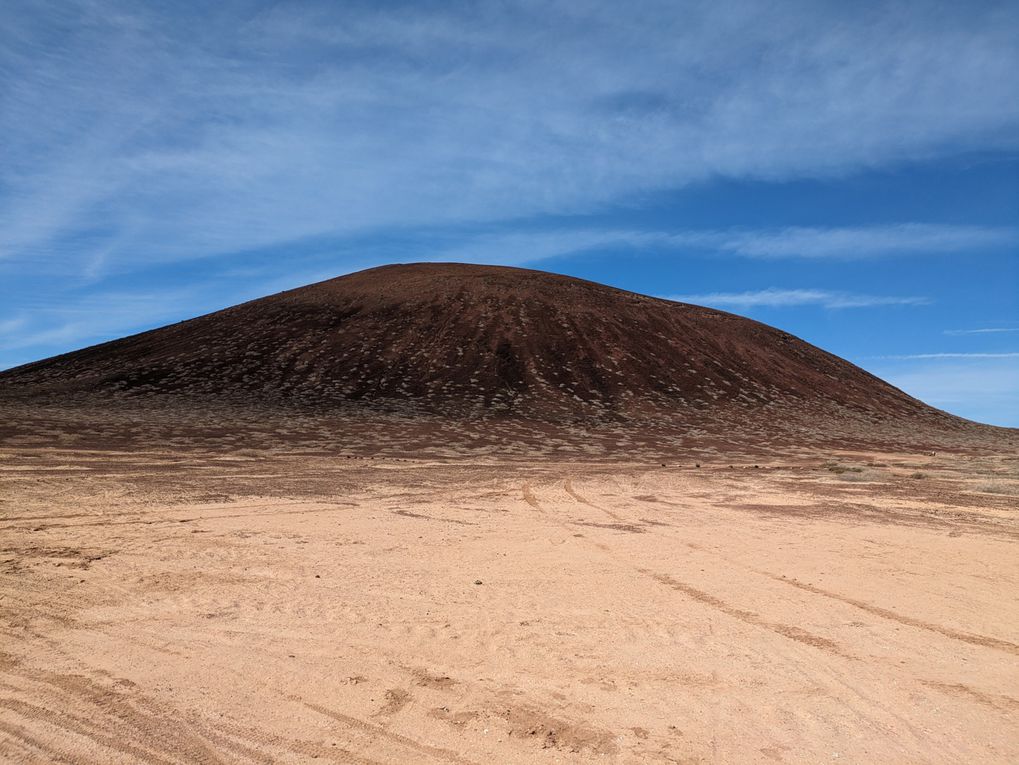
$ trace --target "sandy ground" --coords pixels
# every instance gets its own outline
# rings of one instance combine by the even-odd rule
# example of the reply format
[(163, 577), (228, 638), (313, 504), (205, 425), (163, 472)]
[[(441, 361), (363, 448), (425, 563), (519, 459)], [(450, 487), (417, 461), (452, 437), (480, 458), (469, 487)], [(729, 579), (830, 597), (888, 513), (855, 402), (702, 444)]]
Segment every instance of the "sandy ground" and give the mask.
[(19, 448), (0, 451), (0, 760), (7, 762), (308, 762), (375, 763), (1016, 762), (1019, 746), (1019, 462), (1003, 458), (856, 454), (794, 455), (772, 462), (691, 464), (369, 460), (293, 454), (224, 456), (141, 451), (132, 454)]

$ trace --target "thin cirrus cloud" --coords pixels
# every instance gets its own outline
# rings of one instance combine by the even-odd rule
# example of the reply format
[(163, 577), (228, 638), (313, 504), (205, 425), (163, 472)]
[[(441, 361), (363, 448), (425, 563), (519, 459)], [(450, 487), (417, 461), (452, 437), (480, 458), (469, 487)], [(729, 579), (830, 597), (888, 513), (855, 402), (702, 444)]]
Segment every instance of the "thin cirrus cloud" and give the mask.
[[(789, 179), (821, 177), (975, 150), (1014, 150), (1019, 144), (1019, 105), (1010, 90), (1019, 62), (1019, 8), (1014, 3), (940, 4), (920, 14), (899, 3), (868, 5), (791, 1), (767, 3), (648, 2), (641, 13), (622, 13), (608, 0), (575, 3), (379, 4), (310, 2), (280, 4), (216, 3), (215, 13), (195, 4), (139, 4), (118, 0), (9, 0), (0, 11), (0, 131), (0, 259), (27, 268), (94, 279), (135, 265), (217, 255), (301, 240), (400, 227), (487, 224), (545, 215), (588, 214), (646, 193), (721, 178)], [(938, 252), (1001, 241), (1001, 231), (934, 227), (923, 223), (858, 230), (789, 229), (776, 232), (707, 233), (709, 246), (751, 257), (846, 257), (879, 252)]]
[(761, 290), (738, 292), (723, 292), (683, 295), (669, 295), (667, 299), (676, 301), (710, 306), (742, 309), (816, 306), (831, 309), (865, 308), (883, 306), (913, 306), (930, 304), (930, 300), (922, 297), (904, 297), (858, 294), (817, 289), (784, 289), (770, 288)]
[(597, 250), (655, 250), (681, 253), (704, 252), (758, 259), (821, 259), (844, 260), (913, 255), (964, 254), (1006, 248), (1019, 244), (1019, 228), (968, 225), (905, 223), (892, 225), (845, 227), (789, 227), (774, 229), (687, 230), (671, 231), (585, 228), (477, 234), (455, 244), (436, 247), (435, 259), (484, 260), (488, 262), (515, 263), (539, 260)]
[(989, 328), (945, 330), (943, 334), (953, 336), (977, 335), (984, 334), (995, 334), (1019, 332), (1019, 328), (1014, 328), (995, 327)]
[(1019, 428), (1019, 399), (1015, 394), (1019, 387), (1019, 354), (968, 354), (963, 356), (947, 354), (915, 354), (894, 360), (867, 364), (868, 369), (891, 383), (928, 403), (978, 421)]
[(817, 228), (792, 227), (773, 232), (763, 231), (738, 232), (733, 234), (715, 234), (714, 243), (718, 249), (749, 257), (772, 258), (792, 257), (809, 258), (836, 258), (845, 259), (903, 255), (960, 253), (1013, 246), (1019, 242), (1019, 230), (1007, 227), (989, 227), (939, 224), (907, 223), (881, 226)]
[(1008, 359), (1019, 358), (1019, 352), (939, 352), (937, 353), (928, 353), (893, 355), (876, 356), (871, 358), (889, 360), (928, 360), (951, 359)]
[(212, 311), (257, 295), (247, 294), (228, 284), (218, 282), (182, 288), (153, 286), (144, 289), (93, 291), (75, 296), (39, 297), (31, 300), (9, 318), (0, 322), (0, 370), (42, 358), (53, 354), (113, 339)]

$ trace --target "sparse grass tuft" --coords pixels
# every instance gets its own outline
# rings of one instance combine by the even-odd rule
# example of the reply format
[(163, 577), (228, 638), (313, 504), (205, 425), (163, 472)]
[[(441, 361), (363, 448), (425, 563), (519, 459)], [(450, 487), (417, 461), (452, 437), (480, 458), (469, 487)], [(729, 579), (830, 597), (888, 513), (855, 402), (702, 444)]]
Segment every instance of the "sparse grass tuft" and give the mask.
[(854, 482), (870, 482), (879, 481), (883, 478), (878, 471), (857, 469), (851, 469), (846, 472), (839, 475), (840, 480)]
[(1008, 495), (1019, 494), (1019, 490), (1015, 487), (1003, 483), (995, 482), (982, 482), (973, 486), (973, 490), (978, 492)]

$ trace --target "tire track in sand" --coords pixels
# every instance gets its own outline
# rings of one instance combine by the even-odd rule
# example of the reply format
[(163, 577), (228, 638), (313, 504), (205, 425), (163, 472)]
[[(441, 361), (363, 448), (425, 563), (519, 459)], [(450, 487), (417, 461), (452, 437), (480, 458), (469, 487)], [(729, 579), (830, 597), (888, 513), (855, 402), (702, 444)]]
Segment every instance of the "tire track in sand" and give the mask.
[(681, 592), (695, 601), (709, 606), (744, 623), (769, 630), (789, 639), (847, 658), (854, 658), (842, 650), (837, 643), (829, 639), (821, 637), (795, 626), (766, 620), (757, 613), (736, 607), (712, 595), (677, 580), (666, 574), (659, 574), (646, 569), (635, 569), (659, 582)]
[(422, 743), (414, 739), (388, 730), (355, 717), (341, 713), (311, 702), (302, 701), (306, 707), (320, 714), (366, 734), (373, 738), (381, 738), (389, 742), (412, 750), (419, 755), (424, 755), (442, 762), (458, 765), (478, 765), (472, 761), (462, 757), (454, 751)]
[(522, 495), (525, 502), (535, 510), (540, 513), (545, 514), (544, 510), (536, 498), (529, 483), (524, 483), (522, 487)]
[(910, 616), (858, 599), (847, 596), (807, 583), (748, 566), (725, 555), (688, 543), (690, 548), (723, 560), (732, 565), (738, 566), (759, 575), (806, 592), (847, 604), (871, 614), (897, 623), (938, 634), (948, 638), (969, 644), (1001, 651), (1019, 656), (1019, 645), (1003, 639), (965, 632)]
[(798, 589), (848, 604), (867, 612), (905, 625), (929, 631), (951, 639), (983, 647), (990, 648), (1019, 656), (1019, 645), (1005, 640), (966, 632), (928, 622), (853, 598), (841, 595), (810, 584), (764, 572), (754, 570), (758, 573)]
[[(795, 626), (766, 620), (757, 613), (736, 607), (714, 596), (675, 579), (670, 576), (636, 566), (615, 554), (608, 545), (590, 540), (586, 540), (618, 562), (622, 563), (632, 570), (685, 595), (695, 601), (754, 627), (768, 630), (788, 639), (820, 650), (847, 658), (855, 658), (848, 654), (834, 641), (814, 634)], [(528, 484), (523, 487), (524, 498), (530, 505), (549, 517), (553, 517), (544, 510)], [(573, 489), (571, 480), (567, 479), (565, 485), (568, 494), (579, 502), (596, 507)], [(567, 528), (562, 522), (555, 520), (560, 527)]]
[(564, 488), (567, 493), (578, 502), (603, 512), (615, 521), (622, 523), (624, 522), (622, 517), (606, 508), (592, 502), (575, 490), (573, 486), (572, 477), (569, 477), (564, 480)]
[[(289, 738), (273, 733), (236, 725), (158, 703), (131, 683), (107, 678), (103, 684), (84, 675), (64, 674), (38, 669), (17, 669), (17, 660), (0, 653), (0, 665), (9, 676), (40, 687), (31, 702), (8, 695), (30, 693), (29, 689), (0, 685), (8, 693), (0, 697), (0, 710), (31, 724), (51, 726), (73, 737), (82, 737), (103, 748), (138, 761), (160, 765), (182, 765), (195, 762), (214, 764), (228, 762), (261, 763), (279, 762), (283, 752), (299, 756), (300, 760), (321, 759), (347, 765), (383, 765), (380, 761), (356, 754), (340, 746)], [(77, 762), (81, 760), (37, 739), (29, 729), (0, 719), (0, 730), (29, 748), (48, 748), (45, 761)]]

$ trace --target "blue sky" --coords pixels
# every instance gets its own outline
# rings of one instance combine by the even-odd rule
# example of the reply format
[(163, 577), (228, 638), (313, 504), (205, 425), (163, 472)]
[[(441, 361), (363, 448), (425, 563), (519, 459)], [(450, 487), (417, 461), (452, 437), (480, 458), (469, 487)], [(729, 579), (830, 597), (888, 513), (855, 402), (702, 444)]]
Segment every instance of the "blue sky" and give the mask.
[(784, 328), (874, 372), (936, 406), (981, 421), (1019, 426), (1019, 50), (1019, 5), (1013, 2), (480, 2), (319, 2), (125, 3), (102, 0), (6, 0), (0, 14), (0, 369), (192, 316), (293, 286), (388, 262), (455, 260), (542, 268), (733, 311)]

